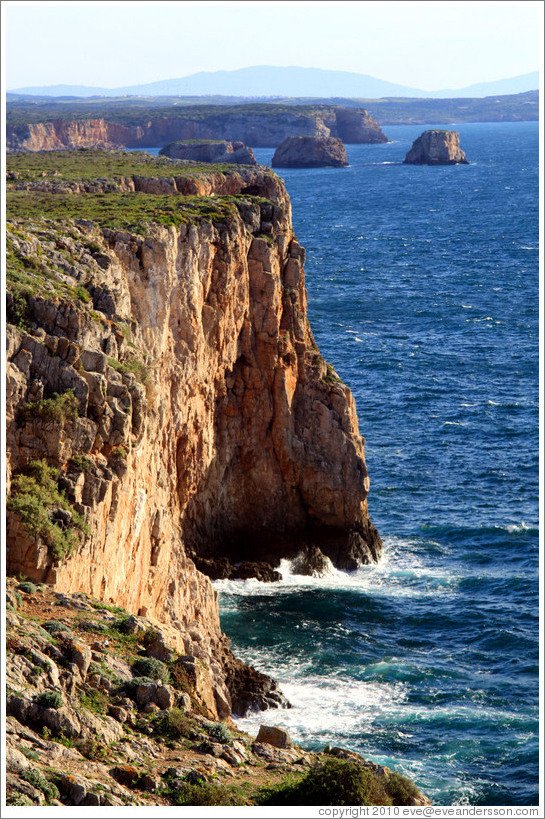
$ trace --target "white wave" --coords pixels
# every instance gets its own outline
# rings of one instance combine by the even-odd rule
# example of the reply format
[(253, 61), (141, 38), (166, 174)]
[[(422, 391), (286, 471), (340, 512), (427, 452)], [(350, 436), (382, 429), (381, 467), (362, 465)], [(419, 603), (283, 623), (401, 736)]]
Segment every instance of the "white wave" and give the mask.
[(526, 531), (527, 531), (534, 527), (528, 525), (523, 521), (519, 524), (515, 524), (507, 525), (505, 528), (508, 533), (512, 533)]
[(262, 582), (254, 578), (246, 580), (217, 580), (212, 583), (221, 595), (221, 609), (226, 610), (230, 607), (229, 600), (235, 597), (250, 597), (254, 595), (275, 597), (281, 594), (290, 594), (311, 589), (353, 592), (368, 596), (391, 594), (397, 598), (418, 598), (436, 594), (439, 587), (444, 595), (455, 594), (463, 574), (454, 573), (451, 568), (437, 568), (430, 563), (428, 551), (429, 545), (440, 545), (429, 541), (424, 545), (410, 539), (394, 538), (385, 538), (383, 555), (379, 563), (363, 566), (352, 572), (340, 571), (330, 564), (327, 573), (317, 578), (294, 573), (291, 560), (283, 559), (278, 568), (283, 578), (273, 583)]
[(467, 425), (462, 422), (458, 421), (443, 421), (444, 426), (445, 425), (450, 425), (465, 426)]
[(335, 675), (327, 677), (312, 675), (296, 682), (277, 676), (280, 687), (292, 705), (292, 709), (280, 709), (253, 713), (236, 720), (238, 726), (250, 734), (257, 734), (260, 725), (273, 725), (284, 728), (295, 742), (313, 742), (325, 744), (342, 733), (350, 743), (350, 736), (359, 739), (361, 734), (370, 730), (378, 715), (401, 710), (400, 706), (406, 699), (406, 687), (403, 683), (360, 682)]

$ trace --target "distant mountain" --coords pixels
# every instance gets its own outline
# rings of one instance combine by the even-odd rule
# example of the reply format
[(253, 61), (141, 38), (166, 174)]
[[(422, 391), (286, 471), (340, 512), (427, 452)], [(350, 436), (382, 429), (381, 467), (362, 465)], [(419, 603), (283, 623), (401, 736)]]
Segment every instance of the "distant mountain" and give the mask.
[(431, 93), (427, 95), (435, 98), (472, 97), (499, 95), (516, 94), (539, 89), (539, 71), (529, 73), (506, 79), (471, 85), (458, 90), (446, 89)]
[(9, 100), (10, 95), (24, 96), (40, 96), (76, 98), (98, 96), (115, 96), (114, 90), (105, 88), (74, 85), (68, 85), (61, 84), (57, 85), (32, 87), (17, 89), (7, 92), (6, 96)]
[(144, 84), (114, 88), (62, 85), (31, 87), (13, 89), (12, 93), (41, 96), (62, 97), (72, 96), (83, 97), (218, 95), (253, 97), (354, 97), (370, 99), (379, 99), (385, 97), (413, 97), (423, 98), (485, 96), (495, 94), (511, 94), (537, 89), (539, 82), (539, 73), (535, 72), (508, 79), (474, 85), (461, 89), (452, 89), (432, 92), (384, 81), (368, 75), (351, 72), (295, 67), (255, 66), (232, 71), (200, 72), (186, 77)]

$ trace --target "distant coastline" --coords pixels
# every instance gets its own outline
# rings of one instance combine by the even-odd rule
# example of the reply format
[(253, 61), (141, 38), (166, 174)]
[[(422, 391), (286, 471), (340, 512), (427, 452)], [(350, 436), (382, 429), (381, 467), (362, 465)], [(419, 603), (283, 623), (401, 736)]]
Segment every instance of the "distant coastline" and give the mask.
[(346, 108), (365, 108), (380, 126), (414, 124), (445, 124), (471, 122), (498, 122), (535, 121), (539, 120), (539, 91), (534, 90), (516, 94), (484, 97), (432, 98), (393, 98), (369, 99), (344, 97), (294, 98), (198, 96), (130, 97), (108, 98), (18, 96), (11, 93), (6, 94), (6, 128), (60, 120), (66, 121), (102, 119), (115, 124), (134, 125), (148, 117), (157, 118), (166, 116), (181, 119), (201, 118), (206, 114), (226, 115), (228, 110), (232, 113), (254, 113), (257, 106), (262, 114), (268, 111), (272, 117), (282, 112), (295, 114), (302, 108), (318, 110), (325, 105)]

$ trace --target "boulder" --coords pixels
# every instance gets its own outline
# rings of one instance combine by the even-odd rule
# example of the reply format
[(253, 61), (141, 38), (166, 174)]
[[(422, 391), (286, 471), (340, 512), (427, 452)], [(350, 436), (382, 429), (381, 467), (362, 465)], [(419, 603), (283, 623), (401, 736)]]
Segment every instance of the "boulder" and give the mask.
[(230, 576), (231, 579), (244, 579), (255, 578), (262, 582), (275, 582), (282, 579), (282, 575), (277, 571), (268, 563), (264, 561), (245, 561), (232, 569)]
[(159, 151), (160, 155), (176, 159), (190, 160), (207, 163), (228, 163), (254, 165), (258, 164), (252, 149), (240, 141), (232, 142), (224, 140), (183, 140), (168, 144)]
[(252, 711), (265, 710), (273, 708), (290, 708), (291, 705), (279, 689), (276, 682), (270, 677), (257, 670), (231, 655), (226, 655), (223, 659), (226, 676), (226, 683), (232, 703), (232, 714), (242, 716)]
[(272, 167), (297, 167), (301, 168), (320, 167), (343, 167), (349, 164), (347, 158), (345, 147), (341, 139), (334, 137), (312, 136), (293, 136), (286, 139), (278, 146), (272, 159)]
[(264, 743), (269, 744), (277, 748), (282, 748), (282, 749), (291, 747), (292, 743), (288, 732), (276, 726), (269, 726), (261, 725), (256, 739), (256, 743)]
[(316, 546), (307, 546), (304, 551), (297, 555), (291, 563), (292, 573), (297, 574), (315, 577), (320, 577), (328, 574), (332, 566), (330, 559), (324, 555), (322, 551)]
[(404, 164), (427, 165), (438, 165), (469, 164), (459, 144), (459, 132), (447, 130), (427, 130), (418, 137), (405, 157)]

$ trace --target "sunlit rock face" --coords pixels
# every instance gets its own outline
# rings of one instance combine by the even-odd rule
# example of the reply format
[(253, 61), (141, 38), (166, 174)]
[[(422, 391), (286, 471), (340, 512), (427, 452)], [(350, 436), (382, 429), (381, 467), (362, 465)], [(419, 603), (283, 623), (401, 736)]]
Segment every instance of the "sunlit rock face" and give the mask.
[[(50, 583), (59, 591), (87, 593), (159, 623), (177, 650), (201, 659), (209, 670), (210, 710), (229, 711), (237, 665), (220, 628), (217, 592), (197, 567), (222, 558), (257, 566), (264, 579), (275, 580), (263, 563), (276, 568), (282, 558), (312, 547), (346, 570), (378, 560), (383, 545), (367, 513), (368, 476), (353, 396), (318, 351), (307, 320), (302, 249), (293, 234), (290, 202), (282, 182), (268, 170), (246, 170), (185, 180), (192, 193), (234, 195), (223, 218), (201, 215), (168, 227), (151, 224), (144, 234), (83, 222), (8, 222), (8, 235), (15, 258), (40, 259), (40, 270), (59, 276), (63, 287), (85, 286), (86, 300), (71, 297), (62, 290), (28, 297), (24, 322), (18, 322), (15, 296), (8, 296), (7, 447), (8, 487), (32, 461), (41, 460), (58, 470), (58, 480), (70, 509), (57, 509), (57, 519), (78, 513), (86, 523), (70, 553), (55, 557), (46, 538), (28, 529), (15, 509), (7, 509), (7, 570)], [(47, 417), (42, 402), (71, 391), (71, 411)], [(275, 701), (275, 686), (258, 679), (256, 701)], [(141, 184), (155, 196), (169, 180), (148, 178)], [(118, 181), (125, 191), (134, 180)]]
[(405, 157), (404, 164), (425, 165), (440, 165), (469, 164), (459, 145), (459, 133), (455, 131), (441, 130), (428, 130), (415, 140), (410, 150)]

